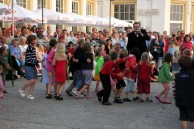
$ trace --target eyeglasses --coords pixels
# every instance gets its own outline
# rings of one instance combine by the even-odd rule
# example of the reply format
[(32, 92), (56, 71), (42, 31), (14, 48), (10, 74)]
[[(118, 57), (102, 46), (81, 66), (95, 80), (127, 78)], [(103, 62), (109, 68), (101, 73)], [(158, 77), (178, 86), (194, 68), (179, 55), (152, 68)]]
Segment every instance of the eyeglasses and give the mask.
[(42, 32), (44, 31), (40, 31), (38, 32)]

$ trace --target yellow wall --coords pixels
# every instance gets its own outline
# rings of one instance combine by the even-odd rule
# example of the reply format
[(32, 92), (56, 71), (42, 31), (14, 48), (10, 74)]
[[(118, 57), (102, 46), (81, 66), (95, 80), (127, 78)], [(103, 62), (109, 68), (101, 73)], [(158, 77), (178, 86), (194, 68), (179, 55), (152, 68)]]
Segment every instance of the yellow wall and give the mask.
[(194, 32), (194, 12), (193, 14), (194, 10), (194, 1), (192, 4), (192, 14), (191, 12), (192, 16), (192, 25), (191, 28), (192, 26), (191, 31)]

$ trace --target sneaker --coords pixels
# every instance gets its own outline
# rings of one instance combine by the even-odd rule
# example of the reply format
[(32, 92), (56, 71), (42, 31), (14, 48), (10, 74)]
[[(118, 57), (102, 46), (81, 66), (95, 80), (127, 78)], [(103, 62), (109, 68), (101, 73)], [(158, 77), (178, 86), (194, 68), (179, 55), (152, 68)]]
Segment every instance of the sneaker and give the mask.
[(132, 100), (128, 98), (123, 98), (123, 101), (126, 102), (132, 102)]
[(120, 104), (124, 102), (120, 99), (118, 98), (117, 98), (115, 98), (114, 101), (114, 103), (119, 103)]
[(70, 93), (67, 89), (66, 92), (68, 96), (73, 96), (72, 93)]
[(25, 98), (26, 96), (25, 91), (21, 90), (20, 88), (19, 90), (20, 94), (22, 98)]
[(137, 97), (133, 98), (133, 101), (138, 101), (139, 99), (138, 95)]
[(102, 102), (102, 97), (98, 96), (98, 94), (96, 94), (98, 98), (98, 101), (101, 102)]
[(139, 99), (138, 102), (144, 102), (144, 100), (143, 99)]
[(102, 105), (113, 105), (109, 102), (102, 102)]
[(152, 102), (154, 101), (149, 98), (146, 98), (145, 102), (153, 103)]
[(34, 97), (31, 95), (27, 95), (27, 99), (32, 100), (34, 100)]

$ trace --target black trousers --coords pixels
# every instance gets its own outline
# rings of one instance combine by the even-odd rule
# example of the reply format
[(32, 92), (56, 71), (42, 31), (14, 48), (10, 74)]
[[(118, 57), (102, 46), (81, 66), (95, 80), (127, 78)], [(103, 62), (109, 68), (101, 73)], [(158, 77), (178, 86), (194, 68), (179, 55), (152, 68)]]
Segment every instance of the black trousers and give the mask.
[(99, 91), (97, 94), (98, 97), (103, 97), (103, 103), (108, 102), (111, 92), (111, 88), (110, 75), (104, 75), (100, 73), (100, 78), (103, 88), (103, 90)]

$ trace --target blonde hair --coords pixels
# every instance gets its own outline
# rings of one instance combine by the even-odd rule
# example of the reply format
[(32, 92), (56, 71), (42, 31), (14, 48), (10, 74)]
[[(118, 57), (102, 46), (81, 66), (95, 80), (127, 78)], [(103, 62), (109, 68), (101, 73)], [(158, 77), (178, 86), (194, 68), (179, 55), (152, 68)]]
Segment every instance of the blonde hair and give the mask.
[(65, 45), (62, 43), (58, 43), (57, 45), (55, 54), (56, 58), (62, 58), (66, 57), (65, 50)]
[(142, 64), (143, 61), (146, 61), (148, 65), (149, 63), (149, 54), (147, 52), (143, 52), (141, 56), (140, 64)]

